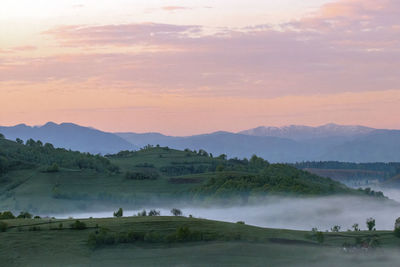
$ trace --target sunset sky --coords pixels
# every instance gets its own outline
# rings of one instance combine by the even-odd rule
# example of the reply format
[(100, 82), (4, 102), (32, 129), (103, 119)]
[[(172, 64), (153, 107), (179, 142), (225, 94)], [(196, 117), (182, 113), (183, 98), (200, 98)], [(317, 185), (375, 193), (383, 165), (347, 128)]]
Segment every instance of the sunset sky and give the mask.
[(173, 135), (187, 135), (221, 130), (237, 131), (262, 125), (277, 126), (293, 124), (318, 125), (327, 123), (354, 124), (383, 128), (400, 128), (400, 0), (394, 0), (245, 0), (34, 0), (0, 0), (0, 126), (20, 124), (39, 125), (48, 122), (71, 122), (108, 131), (160, 132)]

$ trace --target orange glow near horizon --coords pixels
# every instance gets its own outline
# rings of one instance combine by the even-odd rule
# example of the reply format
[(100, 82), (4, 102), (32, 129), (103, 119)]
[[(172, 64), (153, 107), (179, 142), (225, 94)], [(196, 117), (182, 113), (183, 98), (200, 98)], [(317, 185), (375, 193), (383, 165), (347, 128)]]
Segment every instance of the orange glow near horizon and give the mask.
[(400, 6), (397, 0), (383, 0), (378, 3), (372, 0), (314, 0), (303, 3), (294, 0), (266, 1), (250, 0), (251, 4), (236, 0), (201, 1), (196, 0), (184, 5), (179, 0), (127, 1), (62, 0), (58, 1), (3, 0), (0, 6), (0, 125), (8, 126), (18, 124), (39, 125), (48, 122), (71, 122), (107, 131), (160, 132), (171, 135), (189, 135), (222, 130), (234, 132), (263, 125), (278, 126), (297, 124), (314, 126), (330, 123), (400, 129), (397, 116), (400, 112), (400, 57), (399, 18)]

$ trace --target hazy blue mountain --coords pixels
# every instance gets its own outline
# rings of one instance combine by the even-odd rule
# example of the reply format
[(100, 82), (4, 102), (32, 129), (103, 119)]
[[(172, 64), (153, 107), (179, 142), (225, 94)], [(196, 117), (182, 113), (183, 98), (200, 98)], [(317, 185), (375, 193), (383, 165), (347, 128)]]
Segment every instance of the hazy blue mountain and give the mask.
[(400, 161), (400, 131), (394, 130), (375, 130), (371, 128), (360, 126), (344, 126), (329, 124), (320, 127), (292, 126), (278, 128), (270, 127), (262, 127), (240, 133), (218, 132), (207, 134), (182, 137), (167, 136), (159, 133), (108, 133), (70, 123), (57, 124), (53, 123), (48, 123), (40, 127), (31, 127), (23, 124), (12, 127), (0, 127), (0, 133), (4, 134), (6, 138), (14, 140), (19, 137), (24, 140), (31, 138), (45, 142), (52, 142), (55, 146), (85, 152), (106, 154), (118, 152), (122, 150), (134, 150), (149, 144), (165, 146), (178, 149), (187, 149), (196, 150), (203, 149), (215, 155), (226, 154), (230, 157), (248, 158), (255, 154), (273, 162), (319, 161), (326, 160), (357, 162), (387, 162)]
[(176, 137), (168, 136), (158, 133), (115, 133), (116, 135), (137, 146), (141, 148), (147, 145), (155, 145), (157, 144), (169, 146), (166, 144), (168, 144), (174, 140), (184, 138), (182, 137)]
[(101, 154), (114, 153), (128, 149), (132, 150), (138, 148), (117, 135), (100, 131), (92, 128), (84, 127), (70, 123), (57, 124), (50, 122), (42, 126), (29, 126), (22, 124), (10, 127), (0, 127), (0, 133), (4, 134), (7, 139), (13, 140), (19, 138), (25, 141), (30, 138), (36, 140), (40, 140), (44, 143), (51, 143), (56, 147), (64, 148), (83, 152), (87, 152), (95, 154)]
[(216, 155), (224, 153), (231, 157), (249, 157), (256, 154), (272, 162), (285, 162), (329, 160), (357, 162), (383, 162), (400, 161), (400, 131), (388, 130), (381, 130), (360, 126), (344, 126), (333, 124), (329, 124), (319, 127), (297, 126), (291, 126), (278, 128), (274, 127), (262, 127), (238, 133), (218, 132), (210, 134), (181, 137), (173, 137), (155, 133), (144, 134), (126, 133), (117, 134), (132, 143), (142, 147), (148, 144), (167, 146), (179, 149), (204, 149)]
[(331, 123), (317, 127), (304, 126), (300, 125), (293, 125), (281, 127), (267, 127), (263, 126), (252, 129), (246, 130), (239, 133), (242, 134), (256, 136), (270, 136), (286, 138), (297, 140), (303, 140), (319, 138), (336, 137), (351, 137), (363, 135), (370, 133), (376, 129), (362, 126), (349, 126), (339, 125)]
[(149, 134), (122, 133), (116, 134), (129, 141), (143, 147), (148, 144), (166, 146), (178, 149), (184, 149), (188, 148), (194, 150), (203, 149), (215, 155), (226, 154), (230, 157), (250, 157), (255, 154), (265, 158), (272, 162), (295, 161), (302, 160), (303, 155), (312, 153), (312, 148), (301, 143), (289, 139), (274, 137), (262, 137), (245, 135), (226, 132), (218, 132), (214, 133), (184, 137), (174, 137), (151, 133)]
[(320, 158), (322, 160), (334, 160), (352, 162), (400, 162), (400, 130), (376, 130), (368, 134), (360, 136), (342, 144), (332, 147), (323, 154)]

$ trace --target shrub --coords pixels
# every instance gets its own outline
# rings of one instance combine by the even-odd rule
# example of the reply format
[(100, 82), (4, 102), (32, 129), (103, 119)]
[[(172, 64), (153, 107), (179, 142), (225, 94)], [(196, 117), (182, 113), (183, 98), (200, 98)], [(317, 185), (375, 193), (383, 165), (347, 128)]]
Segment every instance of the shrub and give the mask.
[(375, 230), (375, 227), (376, 223), (374, 218), (368, 218), (366, 221), (367, 227), (369, 231), (371, 231)]
[(149, 232), (144, 235), (144, 241), (146, 242), (155, 243), (163, 241), (163, 238), (159, 233), (155, 232)]
[(122, 217), (123, 215), (123, 209), (121, 208), (119, 208), (118, 211), (113, 213), (113, 216), (116, 217)]
[(33, 226), (28, 229), (30, 231), (39, 231), (42, 229), (38, 226)]
[(322, 244), (324, 241), (324, 233), (322, 231), (318, 231), (318, 229), (316, 228), (312, 228), (311, 234), (307, 234), (306, 237), (307, 238), (315, 241), (319, 243), (320, 244)]
[(7, 230), (8, 226), (8, 224), (4, 222), (0, 222), (0, 232), (5, 232)]
[(136, 164), (135, 167), (144, 168), (153, 168), (155, 167), (154, 164), (148, 163), (138, 163), (140, 164)]
[(320, 244), (322, 244), (324, 241), (324, 236), (323, 232), (319, 231), (317, 232), (315, 238), (316, 236), (316, 241)]
[(154, 210), (150, 210), (148, 214), (148, 216), (160, 216), (160, 211)]
[(174, 216), (182, 216), (182, 211), (179, 209), (174, 208), (171, 210), (171, 214)]
[(127, 236), (128, 236), (128, 240), (130, 240), (130, 242), (139, 241), (144, 241), (145, 234), (140, 232), (135, 232), (131, 231), (133, 232), (129, 232)]
[(170, 243), (175, 242), (182, 242), (195, 241), (199, 241), (206, 240), (204, 237), (202, 232), (195, 231), (191, 231), (188, 226), (181, 226), (183, 227), (179, 227), (174, 234), (169, 235), (166, 237), (166, 241)]
[(83, 230), (87, 228), (85, 223), (78, 220), (77, 219), (74, 223), (70, 224), (70, 228), (76, 230)]
[(146, 170), (142, 172), (137, 171), (135, 172), (129, 172), (131, 171), (126, 172), (125, 177), (126, 179), (135, 180), (155, 180), (159, 178), (159, 174), (155, 171), (150, 169), (151, 170)]
[(26, 212), (20, 212), (20, 213), (17, 217), (17, 218), (30, 219), (33, 217), (30, 213)]
[(100, 247), (98, 246), (105, 245), (111, 245), (116, 243), (116, 239), (114, 235), (110, 234), (108, 229), (102, 228), (101, 227), (100, 231), (97, 231), (94, 233), (89, 234), (88, 241), (88, 245), (93, 248)]
[(400, 238), (400, 228), (398, 227), (399, 228), (395, 228), (394, 233), (394, 235), (398, 238)]
[(34, 219), (41, 219), (41, 217), (39, 216), (34, 216)]
[(144, 210), (140, 212), (138, 212), (137, 216), (147, 216), (147, 212), (148, 211)]
[(339, 232), (341, 228), (341, 226), (337, 225), (336, 225), (332, 227), (331, 230), (333, 232)]
[(8, 211), (4, 211), (6, 212), (0, 213), (0, 219), (4, 220), (7, 219), (15, 219), (15, 217), (12, 212)]
[(183, 226), (178, 228), (176, 234), (177, 241), (186, 241), (190, 240), (191, 233), (190, 229), (187, 226)]
[(246, 223), (243, 221), (238, 221), (237, 224), (241, 224), (244, 225)]
[(52, 164), (53, 165), (47, 167), (44, 172), (52, 173), (57, 172), (59, 172), (59, 167), (57, 163), (56, 163)]

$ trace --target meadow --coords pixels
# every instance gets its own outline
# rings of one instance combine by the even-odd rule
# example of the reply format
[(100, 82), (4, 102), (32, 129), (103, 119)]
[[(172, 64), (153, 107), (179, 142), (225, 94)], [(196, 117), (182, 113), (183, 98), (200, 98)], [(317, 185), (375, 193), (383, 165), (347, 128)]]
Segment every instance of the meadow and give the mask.
[[(319, 242), (313, 236), (313, 232), (261, 228), (238, 223), (231, 223), (184, 217), (150, 217), (129, 217), (79, 220), (85, 224), (86, 229), (71, 229), (71, 224), (76, 223), (75, 219), (18, 219), (2, 221), (8, 224), (8, 229), (4, 232), (0, 232), (0, 257), (3, 266), (133, 266), (239, 266), (243, 265), (260, 266), (378, 266), (392, 266), (400, 258), (394, 251), (400, 247), (400, 240), (390, 231), (368, 231), (323, 233), (323, 241)], [(138, 241), (115, 241), (95, 247), (90, 245), (89, 236), (106, 230), (109, 235), (119, 236), (130, 231), (148, 236), (155, 232), (161, 237), (176, 233), (182, 227), (190, 229), (191, 233), (201, 233), (208, 236), (208, 240), (193, 241), (189, 239), (169, 240), (153, 237)], [(353, 251), (344, 252), (343, 248), (344, 244), (356, 244), (357, 240), (379, 239), (379, 246), (365, 250), (360, 248)]]

